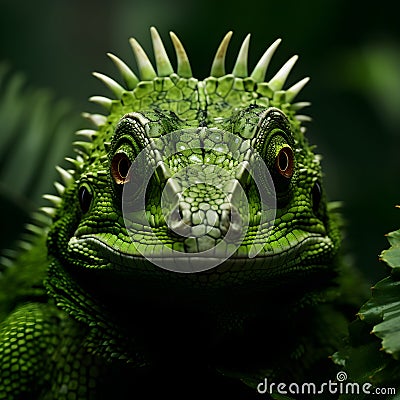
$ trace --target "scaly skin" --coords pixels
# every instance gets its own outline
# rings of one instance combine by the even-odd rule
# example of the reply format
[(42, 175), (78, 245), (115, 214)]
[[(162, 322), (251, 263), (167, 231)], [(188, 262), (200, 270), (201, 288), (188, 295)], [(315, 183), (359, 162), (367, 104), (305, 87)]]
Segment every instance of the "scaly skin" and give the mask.
[[(31, 249), (20, 256), (2, 280), (2, 290), (9, 295), (3, 302), (3, 313), (10, 312), (0, 327), (0, 398), (80, 399), (133, 397), (150, 388), (153, 394), (198, 392), (250, 398), (257, 393), (252, 387), (265, 377), (286, 382), (304, 379), (313, 371), (330, 373), (328, 357), (335, 349), (347, 321), (340, 308), (347, 300), (337, 287), (342, 275), (337, 262), (340, 238), (338, 224), (325, 199), (320, 164), (306, 140), (298, 110), (307, 104), (292, 102), (307, 80), (303, 80), (286, 90), (281, 89), (296, 59), (292, 57), (272, 79), (264, 83), (265, 70), (279, 42), (272, 44), (250, 76), (247, 72), (248, 36), (244, 42), (232, 74), (225, 74), (224, 59), (231, 33), (226, 36), (216, 54), (210, 77), (201, 82), (193, 77), (184, 49), (175, 35), (171, 35), (178, 58), (177, 74), (172, 68), (156, 30), (151, 30), (157, 66), (157, 73), (136, 41), (131, 39), (141, 77), (140, 81), (122, 61), (111, 55), (124, 80), (124, 87), (104, 75), (96, 74), (115, 93), (116, 100), (99, 97), (92, 98), (108, 110), (108, 116), (88, 115), (97, 128), (78, 132), (91, 140), (75, 143), (78, 154), (70, 171), (59, 170), (64, 184), (56, 183), (61, 197), (46, 196), (56, 207), (43, 209), (52, 216), (47, 241), (48, 259), (41, 235), (35, 239)], [(135, 207), (142, 192), (145, 203), (142, 211), (148, 221), (141, 224)], [(146, 190), (140, 184), (140, 178), (151, 172)], [(211, 250), (222, 244), (214, 253), (199, 256), (199, 252)], [(10, 282), (20, 286), (11, 296)], [(155, 376), (160, 383), (158, 389), (152, 384)], [(34, 278), (34, 289), (25, 284)]]

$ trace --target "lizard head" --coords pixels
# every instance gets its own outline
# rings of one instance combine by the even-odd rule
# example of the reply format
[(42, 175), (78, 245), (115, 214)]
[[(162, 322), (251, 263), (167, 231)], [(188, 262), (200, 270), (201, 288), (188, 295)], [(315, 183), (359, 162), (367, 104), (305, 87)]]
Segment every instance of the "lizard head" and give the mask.
[(108, 115), (91, 114), (86, 116), (96, 125), (96, 130), (81, 130), (79, 134), (89, 137), (89, 141), (76, 142), (77, 156), (70, 171), (60, 170), (65, 187), (58, 184), (63, 200), (57, 209), (49, 238), (49, 253), (66, 273), (100, 283), (116, 276), (122, 277), (115, 286), (119, 291), (121, 283), (145, 290), (150, 285), (195, 289), (207, 288), (211, 290), (244, 288), (250, 290), (310, 280), (315, 276), (331, 276), (339, 242), (338, 229), (329, 211), (323, 189), (320, 162), (305, 138), (303, 122), (308, 119), (297, 112), (309, 103), (293, 101), (309, 79), (303, 79), (284, 91), (284, 85), (297, 57), (292, 57), (269, 81), (265, 81), (267, 67), (280, 41), (275, 41), (266, 51), (250, 75), (247, 69), (249, 36), (244, 40), (232, 73), (225, 73), (224, 61), (231, 33), (227, 34), (218, 49), (208, 78), (201, 80), (193, 78), (187, 54), (178, 38), (171, 34), (177, 57), (177, 73), (173, 69), (157, 31), (151, 28), (157, 72), (143, 50), (134, 39), (130, 41), (138, 64), (140, 79), (120, 58), (110, 55), (125, 81), (123, 86), (105, 75), (94, 73), (116, 95), (114, 100), (97, 96), (91, 99), (106, 108)]

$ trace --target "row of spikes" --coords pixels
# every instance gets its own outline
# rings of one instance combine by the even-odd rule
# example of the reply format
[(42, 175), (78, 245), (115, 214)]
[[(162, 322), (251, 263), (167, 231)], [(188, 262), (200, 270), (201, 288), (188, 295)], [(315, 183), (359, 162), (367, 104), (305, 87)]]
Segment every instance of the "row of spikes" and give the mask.
[[(155, 28), (150, 28), (157, 73), (147, 55), (138, 42), (133, 37), (129, 41), (134, 54), (140, 75), (140, 80), (128, 65), (116, 56), (110, 53), (108, 55), (117, 68), (127, 88), (125, 88), (111, 78), (106, 75), (96, 72), (92, 74), (102, 81), (112, 92), (117, 98), (121, 98), (123, 93), (127, 90), (133, 90), (141, 80), (146, 81), (152, 80), (157, 77), (164, 77), (169, 76), (175, 72), (172, 66), (160, 36)], [(184, 78), (192, 78), (192, 72), (187, 54), (181, 42), (174, 33), (170, 32), (171, 39), (174, 47), (177, 59), (177, 74)], [(277, 39), (264, 53), (251, 73), (250, 78), (259, 83), (264, 82), (265, 76), (272, 57), (280, 43), (282, 39)], [(217, 78), (225, 75), (225, 59), (232, 32), (226, 34), (218, 48), (212, 64), (210, 76)], [(248, 34), (242, 44), (232, 72), (233, 75), (239, 78), (248, 78), (248, 54), (250, 39), (250, 34)], [(289, 74), (298, 59), (297, 54), (287, 61), (268, 83), (269, 87), (274, 91), (282, 90)], [(287, 102), (291, 102), (308, 82), (310, 78), (306, 77), (285, 91)], [(109, 110), (112, 100), (101, 96), (94, 96), (89, 99)]]

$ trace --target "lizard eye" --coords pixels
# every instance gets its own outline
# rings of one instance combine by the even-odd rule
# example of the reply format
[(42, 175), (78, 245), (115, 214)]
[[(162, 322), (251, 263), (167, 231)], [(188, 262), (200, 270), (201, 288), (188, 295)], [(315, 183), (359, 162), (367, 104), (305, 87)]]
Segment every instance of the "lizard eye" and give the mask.
[(311, 194), (312, 203), (313, 211), (316, 212), (318, 211), (320, 203), (322, 196), (322, 190), (320, 185), (318, 181), (316, 181), (312, 189)]
[(276, 157), (275, 162), (275, 167), (277, 171), (282, 177), (290, 179), (293, 175), (294, 167), (294, 157), (292, 149), (288, 146), (283, 146), (279, 151)]
[(81, 209), (83, 213), (85, 213), (89, 210), (92, 200), (93, 197), (89, 190), (86, 186), (82, 186), (79, 190), (78, 195), (78, 197)]
[(271, 165), (270, 169), (272, 178), (281, 204), (287, 201), (290, 197), (290, 190), (291, 178), (293, 177), (295, 168), (295, 160), (292, 148), (286, 143), (282, 143), (283, 138), (277, 137), (274, 144), (270, 147), (271, 161)]
[(123, 152), (119, 152), (114, 155), (111, 164), (111, 173), (114, 180), (117, 184), (123, 184), (129, 182), (128, 174), (130, 166), (131, 166), (131, 162), (127, 155)]

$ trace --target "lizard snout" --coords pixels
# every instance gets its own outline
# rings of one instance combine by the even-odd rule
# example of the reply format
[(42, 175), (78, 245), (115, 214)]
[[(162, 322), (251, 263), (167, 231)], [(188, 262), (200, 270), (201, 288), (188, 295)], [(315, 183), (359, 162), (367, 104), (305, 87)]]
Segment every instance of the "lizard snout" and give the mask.
[(228, 243), (234, 243), (242, 238), (243, 230), (243, 219), (235, 202), (235, 198), (215, 186), (203, 183), (193, 184), (185, 190), (179, 190), (172, 193), (171, 188), (180, 189), (179, 182), (167, 182), (167, 192), (170, 200), (172, 195), (173, 201), (169, 201), (164, 209), (164, 213), (170, 233), (174, 238), (182, 243), (184, 252), (192, 253), (205, 251), (214, 247), (223, 240)]

